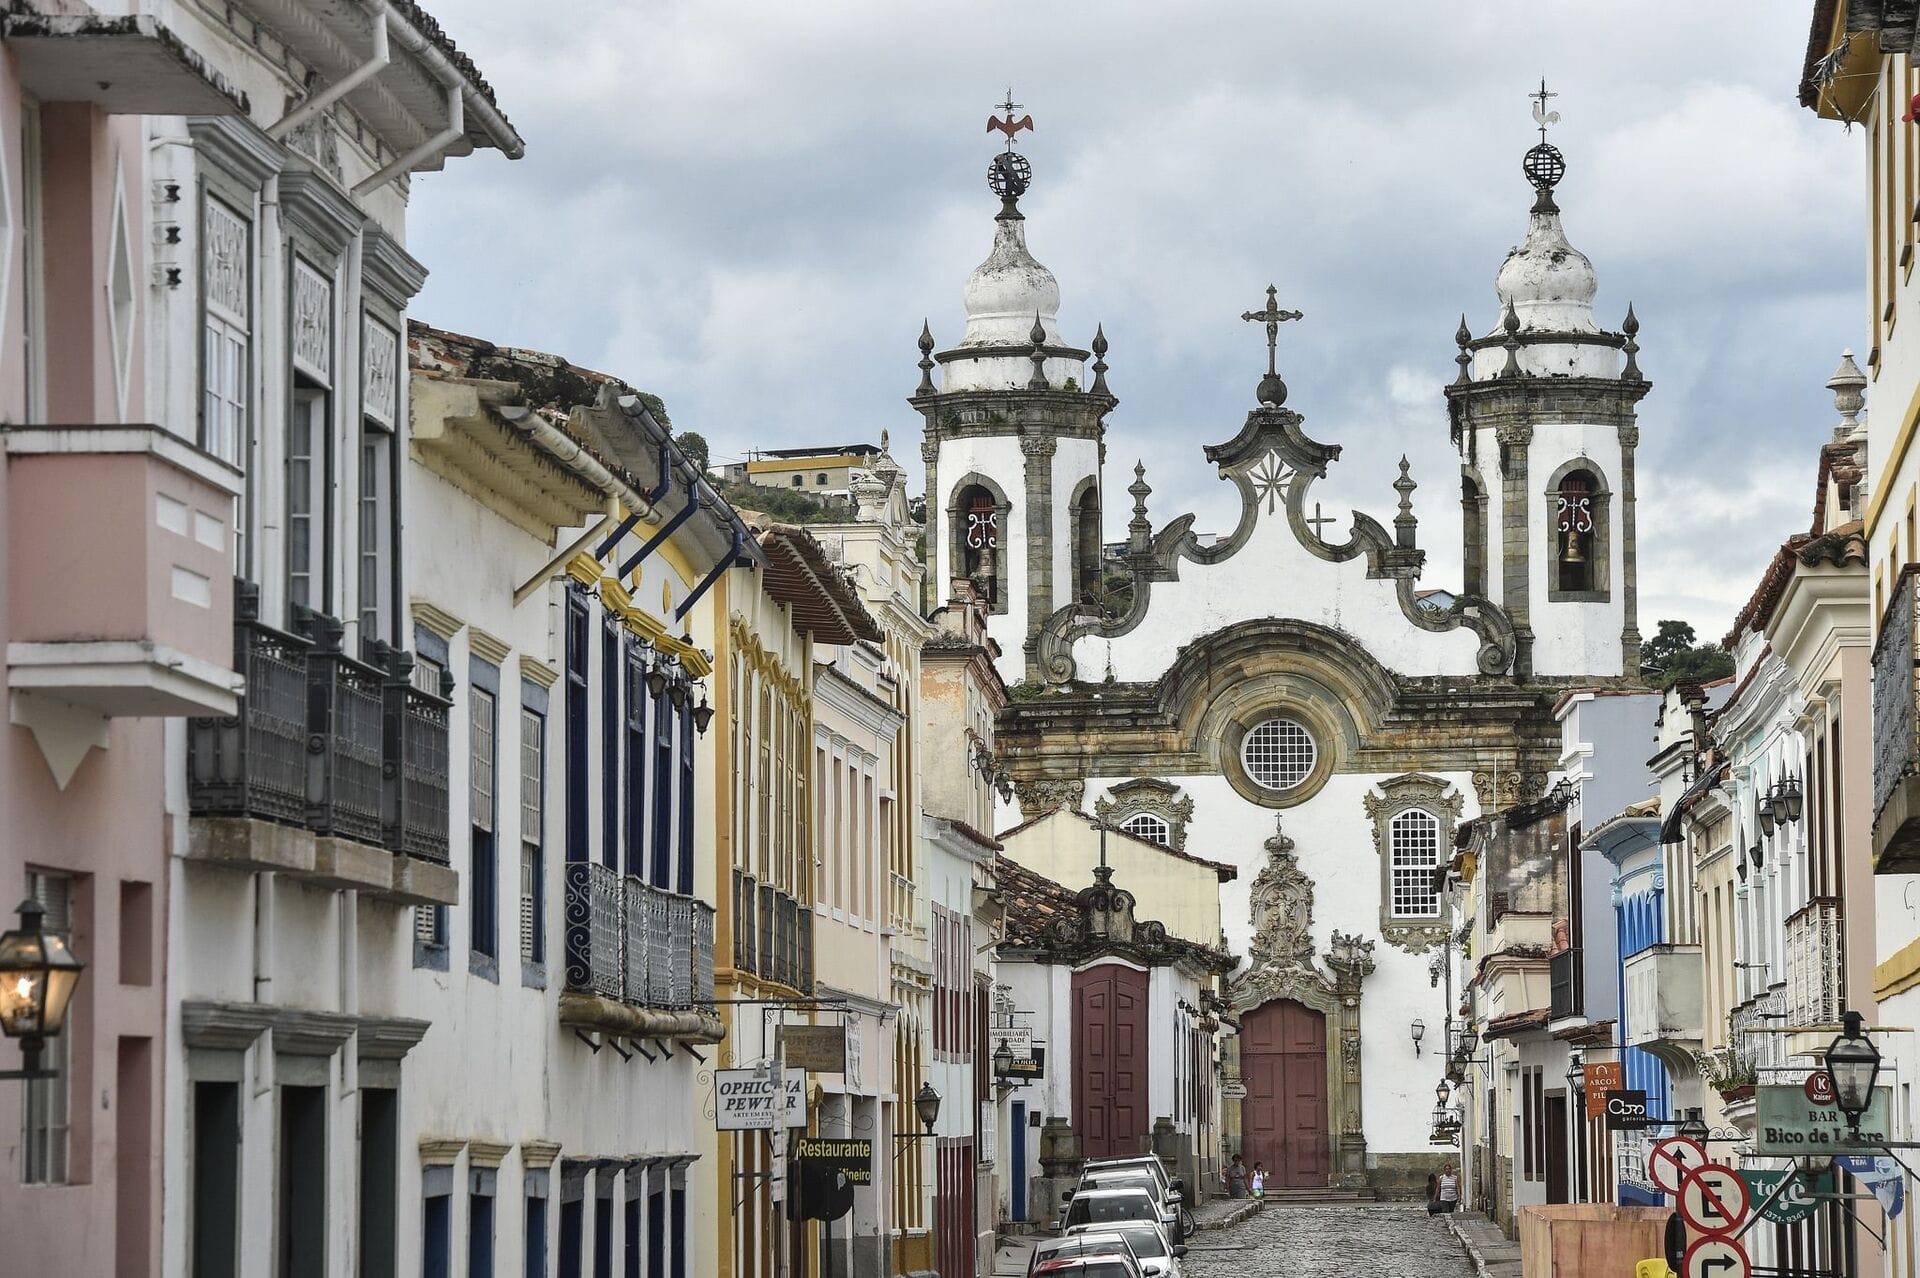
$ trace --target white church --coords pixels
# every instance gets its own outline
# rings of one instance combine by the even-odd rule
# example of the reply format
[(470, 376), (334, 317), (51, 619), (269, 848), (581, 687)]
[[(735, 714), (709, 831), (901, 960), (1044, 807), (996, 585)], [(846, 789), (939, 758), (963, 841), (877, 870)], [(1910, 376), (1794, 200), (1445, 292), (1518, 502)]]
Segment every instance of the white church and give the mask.
[[(1115, 407), (1101, 335), (1079, 350), (1058, 330), (1058, 282), (1030, 253), (1020, 205), (1031, 171), (1010, 145), (989, 170), (1000, 204), (989, 255), (966, 283), (964, 336), (944, 351), (924, 329), (915, 406), (924, 419), (928, 548), (937, 584), (964, 579), (987, 601), (1007, 683), (1022, 685), (998, 732), (1019, 805), (1002, 826), (1068, 805), (1240, 870), (1222, 890), (1227, 949), (1246, 958), (1228, 987), (1245, 1085), (1240, 1148), (1279, 1187), (1343, 1187), (1402, 1193), (1452, 1152), (1429, 1144), (1433, 1089), (1444, 1069), (1446, 1011), (1436, 978), (1446, 932), (1433, 870), (1449, 858), (1459, 823), (1540, 795), (1561, 761), (1552, 705), (1569, 688), (1638, 682), (1634, 466), (1637, 402), (1646, 394), (1630, 307), (1618, 332), (1595, 323), (1595, 269), (1567, 239), (1553, 194), (1565, 164), (1544, 133), (1522, 164), (1533, 194), (1523, 243), (1500, 264), (1481, 326), (1456, 333), (1458, 378), (1436, 391), (1459, 453), (1459, 524), (1465, 581), (1423, 583), (1424, 543), (1443, 521), (1416, 519), (1403, 463), (1397, 512), (1322, 517), (1315, 487), (1342, 455), (1341, 442), (1316, 438), (1273, 363), (1279, 299), (1245, 317), (1266, 327), (1270, 360), (1243, 423), (1225, 423), (1201, 457), (1238, 490), (1238, 526), (1217, 540), (1197, 537), (1191, 514), (1153, 519), (1143, 474), (1133, 471), (1126, 548), (1117, 561), (1102, 556), (1104, 421)], [(1075, 972), (1073, 1080), (1111, 1078), (1099, 1044), (1148, 1041), (1147, 1006), (1092, 997), (1100, 972)], [(1097, 1126), (1131, 1151), (1147, 1133), (1117, 1130), (1141, 1110), (1123, 1097), (1075, 1094), (1075, 1108), (1113, 1106)], [(1413, 1025), (1435, 1028), (1421, 1053)]]

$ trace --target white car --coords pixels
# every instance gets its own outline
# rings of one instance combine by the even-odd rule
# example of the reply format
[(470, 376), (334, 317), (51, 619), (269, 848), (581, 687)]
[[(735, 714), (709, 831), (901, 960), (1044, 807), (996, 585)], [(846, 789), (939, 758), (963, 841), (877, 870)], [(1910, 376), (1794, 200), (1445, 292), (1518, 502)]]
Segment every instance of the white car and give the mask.
[(1084, 1188), (1076, 1192), (1064, 1210), (1058, 1226), (1063, 1235), (1077, 1226), (1093, 1225), (1104, 1226), (1123, 1221), (1140, 1221), (1157, 1224), (1163, 1219), (1158, 1197), (1143, 1187), (1131, 1186), (1123, 1188)]
[(1184, 1179), (1170, 1174), (1161, 1158), (1151, 1155), (1091, 1160), (1083, 1167), (1083, 1178), (1105, 1176), (1109, 1174), (1129, 1171), (1149, 1173), (1169, 1191), (1167, 1196), (1179, 1204), (1177, 1216), (1169, 1215), (1169, 1233), (1182, 1238), (1190, 1238), (1197, 1230), (1186, 1204), (1186, 1188)]
[(1058, 1238), (1041, 1240), (1031, 1253), (1028, 1271), (1029, 1276), (1043, 1263), (1068, 1257), (1081, 1256), (1123, 1255), (1140, 1264), (1125, 1233), (1103, 1227), (1095, 1227)]
[(1171, 1234), (1179, 1234), (1181, 1230), (1181, 1195), (1146, 1167), (1128, 1165), (1091, 1167), (1084, 1171), (1075, 1195), (1094, 1189), (1138, 1188), (1153, 1196), (1159, 1209), (1159, 1219)]
[(1148, 1278), (1182, 1278), (1183, 1271), (1179, 1261), (1188, 1251), (1183, 1243), (1175, 1242), (1163, 1226), (1149, 1222), (1127, 1221), (1105, 1226), (1075, 1227), (1068, 1232), (1068, 1238), (1084, 1237), (1091, 1233), (1104, 1238), (1110, 1233), (1123, 1237)]

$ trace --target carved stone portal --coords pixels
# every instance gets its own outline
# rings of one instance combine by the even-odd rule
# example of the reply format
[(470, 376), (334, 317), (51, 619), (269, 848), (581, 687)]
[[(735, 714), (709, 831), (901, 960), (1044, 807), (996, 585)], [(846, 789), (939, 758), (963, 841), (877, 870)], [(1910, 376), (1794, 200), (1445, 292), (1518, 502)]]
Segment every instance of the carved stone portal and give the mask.
[(1095, 800), (1094, 816), (1117, 827), (1138, 816), (1147, 815), (1157, 818), (1167, 826), (1167, 843), (1175, 852), (1184, 851), (1188, 824), (1194, 812), (1194, 799), (1183, 794), (1179, 786), (1154, 778), (1141, 778), (1111, 786), (1109, 796)]
[(1374, 970), (1373, 941), (1335, 931), (1321, 965), (1314, 960), (1312, 935), (1314, 883), (1299, 869), (1293, 843), (1276, 822), (1276, 833), (1264, 843), (1269, 859), (1250, 887), (1253, 938), (1249, 947), (1249, 967), (1230, 982), (1228, 996), (1234, 1012), (1243, 1014), (1275, 1000), (1292, 1000), (1322, 1013), (1328, 1027), (1327, 1094), (1331, 1179), (1336, 1186), (1359, 1187), (1368, 1184), (1363, 1126), (1363, 1074), (1360, 1003), (1364, 978)]
[(1380, 923), (1383, 939), (1412, 953), (1422, 953), (1446, 941), (1447, 923), (1437, 910), (1430, 916), (1395, 915), (1394, 907), (1393, 827), (1396, 818), (1410, 811), (1424, 812), (1431, 822), (1413, 816), (1409, 821), (1420, 821), (1432, 835), (1436, 855), (1443, 859), (1452, 846), (1455, 830), (1464, 807), (1464, 796), (1442, 779), (1410, 772), (1378, 783), (1379, 796), (1369, 792), (1363, 796), (1363, 805), (1374, 828), (1374, 841), (1380, 864)]

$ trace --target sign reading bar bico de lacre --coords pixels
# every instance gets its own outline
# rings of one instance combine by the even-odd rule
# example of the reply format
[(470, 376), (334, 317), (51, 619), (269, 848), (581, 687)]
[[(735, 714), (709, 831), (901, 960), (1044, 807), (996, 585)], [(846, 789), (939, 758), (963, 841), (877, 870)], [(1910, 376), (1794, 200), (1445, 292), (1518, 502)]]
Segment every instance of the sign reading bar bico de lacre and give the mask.
[(760, 1069), (718, 1070), (715, 1075), (715, 1117), (717, 1130), (773, 1130), (777, 1127), (805, 1127), (804, 1073), (789, 1070), (779, 1083)]
[(1854, 1154), (1889, 1141), (1889, 1088), (1875, 1088), (1871, 1104), (1859, 1123), (1859, 1139), (1850, 1139), (1848, 1121), (1837, 1105), (1813, 1103), (1800, 1084), (1762, 1085), (1756, 1091), (1756, 1119), (1754, 1151), (1757, 1155), (1786, 1156)]

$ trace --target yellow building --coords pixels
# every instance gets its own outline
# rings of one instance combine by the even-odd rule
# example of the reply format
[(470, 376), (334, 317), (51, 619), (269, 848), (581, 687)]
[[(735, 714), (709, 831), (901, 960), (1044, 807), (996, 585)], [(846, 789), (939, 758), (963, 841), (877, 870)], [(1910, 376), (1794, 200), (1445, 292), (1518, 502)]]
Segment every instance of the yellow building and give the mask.
[(801, 489), (814, 494), (847, 494), (854, 472), (869, 467), (882, 450), (874, 445), (857, 443), (786, 449), (756, 450), (750, 454), (745, 466), (745, 476), (749, 483), (764, 487)]
[[(725, 579), (721, 603), (729, 620), (715, 656), (716, 709), (727, 727), (717, 743), (716, 774), (729, 779), (718, 800), (722, 803), (718, 856), (727, 884), (715, 939), (717, 1008), (727, 1029), (725, 1066), (745, 1069), (777, 1056), (779, 1026), (814, 1023), (814, 921), (819, 889), (814, 866), (811, 785), (815, 644), (879, 643), (880, 629), (812, 536), (803, 529), (774, 525), (757, 528), (755, 539), (766, 566)], [(724, 1133), (712, 1171), (719, 1191), (719, 1274), (724, 1278), (813, 1273), (817, 1262), (808, 1228), (785, 1220), (784, 1129)], [(818, 1088), (807, 1086), (809, 1130)]]

